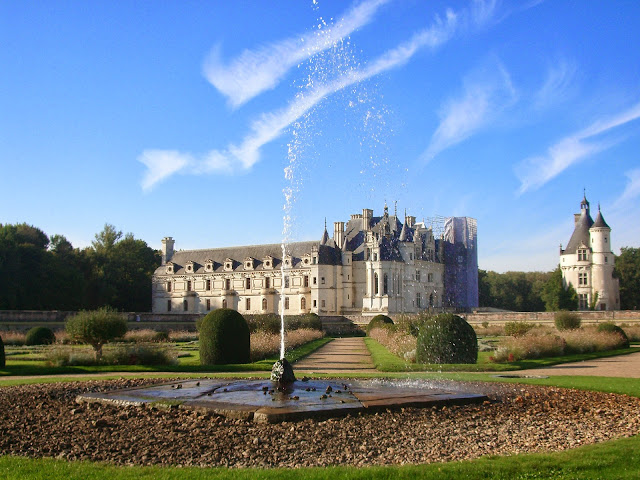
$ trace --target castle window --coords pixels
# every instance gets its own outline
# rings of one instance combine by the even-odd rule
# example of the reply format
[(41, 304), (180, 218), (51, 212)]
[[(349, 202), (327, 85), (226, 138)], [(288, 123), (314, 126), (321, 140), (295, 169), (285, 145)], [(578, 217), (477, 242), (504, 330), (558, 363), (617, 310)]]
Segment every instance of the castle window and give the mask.
[(433, 273), (428, 273), (428, 277), (427, 278), (428, 282), (433, 282)]
[(206, 290), (211, 290), (211, 280), (207, 279), (209, 280), (206, 280)]
[(417, 308), (421, 308), (421, 296), (420, 292), (417, 292), (416, 295), (416, 304)]
[(313, 277), (313, 284), (316, 285), (317, 283), (317, 277)]
[(210, 299), (206, 299), (206, 308), (208, 312), (211, 308), (211, 303)]
[(188, 300), (185, 299), (183, 302), (183, 309), (184, 311), (188, 311)]
[(167, 290), (167, 292), (171, 292), (172, 290), (172, 284), (171, 282), (167, 282), (166, 286)]
[(286, 297), (285, 298), (284, 306), (285, 310), (288, 310), (289, 308), (289, 299), (290, 298)]
[(270, 277), (266, 277), (265, 280), (265, 288), (271, 288), (271, 286)]
[(267, 310), (267, 300), (268, 299), (264, 298), (262, 300), (262, 310), (265, 311)]
[(306, 299), (303, 297), (302, 297), (300, 302), (300, 306), (301, 310), (305, 310), (306, 308)]
[(377, 253), (374, 253), (373, 256), (373, 261), (377, 261), (378, 259)]
[(325, 308), (326, 305), (325, 300), (322, 300), (321, 303), (321, 307), (324, 308)]
[(251, 300), (250, 298), (246, 298), (245, 303), (245, 310), (247, 310), (247, 311), (251, 309)]
[(421, 274), (420, 270), (416, 270), (416, 281), (420, 282), (419, 281), (421, 280)]
[(317, 306), (317, 301), (315, 300), (313, 300), (313, 307), (316, 308)]
[(379, 278), (377, 273), (374, 273), (374, 294), (377, 295), (378, 295), (379, 291), (379, 287), (378, 282), (379, 282)]
[(604, 257), (605, 263), (608, 263), (608, 257), (606, 256)]
[(586, 271), (585, 273), (579, 273), (578, 276), (578, 283), (579, 285), (584, 286), (588, 285), (588, 279)]
[(227, 308), (227, 301), (228, 300), (224, 299), (222, 301), (222, 308)]
[(189, 279), (189, 281), (187, 281), (187, 288), (186, 288), (189, 293), (192, 289), (192, 283)]
[(225, 290), (231, 290), (231, 280), (229, 279), (225, 279)]
[(285, 275), (284, 282), (284, 286), (285, 288), (289, 288), (290, 284), (290, 277), (286, 276)]
[(309, 277), (305, 275), (304, 278), (304, 286), (305, 288), (309, 287)]
[(578, 252), (578, 261), (586, 261), (587, 259), (587, 250), (585, 249), (579, 249)]
[(248, 276), (246, 279), (246, 283), (245, 288), (247, 289), (251, 289), (251, 280)]
[(171, 312), (172, 305), (171, 300), (167, 300), (167, 312)]
[(587, 294), (578, 294), (578, 304), (579, 310), (586, 310), (588, 307), (588, 298)]
[(321, 284), (323, 284), (324, 286), (325, 282), (325, 277), (321, 277)]
[(383, 294), (386, 295), (388, 294), (388, 275), (385, 273), (383, 277)]

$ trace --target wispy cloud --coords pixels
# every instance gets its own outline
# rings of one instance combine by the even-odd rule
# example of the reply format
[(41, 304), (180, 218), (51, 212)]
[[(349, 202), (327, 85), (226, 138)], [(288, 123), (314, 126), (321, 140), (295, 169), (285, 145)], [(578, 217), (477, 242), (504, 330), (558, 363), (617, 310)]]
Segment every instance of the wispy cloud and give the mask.
[(617, 198), (613, 205), (614, 208), (621, 208), (626, 205), (640, 195), (640, 168), (636, 168), (629, 171), (625, 172), (625, 176), (628, 178), (628, 182), (624, 190), (621, 195)]
[(191, 165), (194, 163), (193, 159), (189, 154), (185, 154), (178, 151), (170, 150), (156, 150), (150, 149), (144, 151), (137, 159), (147, 167), (142, 180), (141, 184), (144, 191), (150, 191), (156, 184)]
[[(312, 86), (307, 90), (300, 91), (294, 99), (284, 108), (271, 112), (262, 114), (251, 123), (250, 130), (239, 145), (231, 144), (224, 150), (212, 150), (201, 159), (195, 161), (189, 155), (187, 161), (175, 152), (169, 152), (183, 162), (172, 170), (166, 167), (168, 155), (163, 151), (150, 151), (141, 160), (150, 170), (158, 166), (159, 172), (149, 172), (145, 175), (144, 190), (149, 190), (154, 186), (153, 179), (159, 181), (177, 172), (198, 174), (206, 172), (211, 173), (228, 173), (248, 170), (260, 160), (260, 151), (263, 146), (277, 138), (295, 121), (329, 96), (350, 86), (407, 63), (415, 53), (424, 48), (436, 48), (447, 42), (460, 29), (476, 25), (480, 20), (473, 12), (465, 11), (458, 14), (448, 9), (444, 16), (436, 16), (431, 26), (413, 35), (410, 40), (386, 52), (366, 66), (359, 69), (352, 69), (327, 82)], [(482, 20), (489, 18), (487, 10), (483, 10)]]
[(349, 9), (344, 16), (333, 25), (308, 33), (276, 42), (254, 50), (245, 50), (227, 66), (223, 64), (219, 45), (213, 48), (204, 62), (203, 72), (208, 81), (227, 97), (230, 105), (235, 108), (263, 92), (274, 88), (291, 68), (308, 58), (327, 49), (356, 30), (368, 24), (374, 17), (379, 8), (391, 0), (366, 0)]
[(521, 182), (519, 190), (520, 194), (539, 188), (571, 166), (590, 156), (607, 149), (619, 143), (622, 138), (609, 135), (615, 129), (640, 118), (640, 102), (630, 108), (615, 115), (598, 120), (588, 127), (582, 130), (562, 139), (548, 148), (546, 155), (536, 156), (525, 159), (516, 166), (516, 174)]
[(440, 114), (440, 124), (432, 136), (429, 146), (420, 157), (421, 162), (425, 163), (431, 160), (442, 151), (465, 140), (488, 124), (502, 110), (513, 103), (517, 96), (508, 72), (501, 63), (492, 61), (491, 68), (485, 68), (475, 73), (465, 80), (463, 90), (461, 95), (448, 101), (442, 108)]
[(557, 104), (572, 93), (571, 88), (573, 84), (577, 70), (577, 68), (575, 64), (563, 59), (549, 69), (545, 81), (535, 95), (534, 100), (534, 105), (537, 109), (541, 109), (553, 104)]

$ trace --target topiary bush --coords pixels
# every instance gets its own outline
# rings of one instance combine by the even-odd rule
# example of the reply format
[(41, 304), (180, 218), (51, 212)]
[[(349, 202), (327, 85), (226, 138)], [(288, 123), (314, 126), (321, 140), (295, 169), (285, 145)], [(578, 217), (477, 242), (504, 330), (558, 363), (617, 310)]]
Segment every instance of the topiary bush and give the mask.
[(392, 319), (386, 315), (380, 314), (373, 317), (368, 324), (366, 328), (366, 332), (368, 335), (370, 331), (375, 328), (380, 328), (386, 325), (393, 325), (394, 323)]
[(461, 363), (477, 363), (478, 351), (477, 336), (472, 326), (459, 316), (452, 314), (440, 314), (425, 321), (421, 326), (417, 337), (416, 356), (417, 363), (456, 364)]
[(1, 337), (0, 338), (0, 368), (4, 368), (6, 365), (6, 359), (5, 354), (4, 343)]
[(623, 329), (615, 324), (610, 322), (606, 322), (598, 325), (597, 330), (598, 332), (615, 333), (621, 336), (624, 340), (624, 344), (623, 348), (629, 348), (629, 341), (628, 337)]
[(94, 348), (96, 361), (98, 364), (102, 356), (102, 349), (103, 345), (114, 339), (125, 336), (127, 329), (127, 321), (125, 317), (116, 311), (109, 308), (103, 308), (93, 311), (82, 311), (77, 314), (70, 317), (66, 320), (65, 328), (71, 339), (89, 344)]
[(199, 340), (200, 361), (202, 365), (212, 365), (237, 363), (250, 363), (250, 331), (247, 323), (243, 316), (233, 309), (218, 309), (211, 312), (204, 317), (200, 325)]
[(269, 313), (265, 314), (252, 314), (244, 317), (249, 327), (251, 333), (260, 332), (275, 334), (280, 333), (281, 324), (281, 320), (280, 316), (274, 313)]
[(54, 343), (56, 339), (54, 332), (50, 329), (46, 327), (32, 327), (27, 333), (25, 339), (25, 345), (33, 346), (36, 345), (48, 345)]
[(559, 331), (568, 330), (574, 330), (580, 328), (581, 323), (581, 319), (579, 315), (575, 313), (567, 311), (560, 311), (555, 313), (554, 318), (554, 322), (556, 327)]
[(517, 321), (513, 321), (511, 322), (505, 322), (504, 327), (505, 335), (510, 336), (522, 336), (532, 329), (535, 328), (535, 324), (527, 322)]

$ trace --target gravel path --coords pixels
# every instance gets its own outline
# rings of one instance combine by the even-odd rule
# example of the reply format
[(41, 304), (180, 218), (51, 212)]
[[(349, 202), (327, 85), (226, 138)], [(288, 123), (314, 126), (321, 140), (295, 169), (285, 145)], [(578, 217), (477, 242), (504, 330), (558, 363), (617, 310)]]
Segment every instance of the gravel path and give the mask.
[(118, 380), (0, 387), (0, 454), (106, 461), (118, 464), (159, 464), (249, 467), (406, 464), (468, 459), (491, 454), (505, 455), (525, 452), (559, 450), (619, 437), (635, 435), (640, 432), (640, 399), (620, 395), (508, 384), (458, 384), (438, 381), (436, 387), (468, 390), (488, 394), (491, 400), (485, 404), (435, 409), (410, 408), (320, 421), (308, 420), (271, 425), (263, 425), (177, 409), (165, 410), (131, 407), (119, 408), (107, 405), (77, 405), (74, 400), (79, 393), (157, 383), (148, 379), (122, 379)]

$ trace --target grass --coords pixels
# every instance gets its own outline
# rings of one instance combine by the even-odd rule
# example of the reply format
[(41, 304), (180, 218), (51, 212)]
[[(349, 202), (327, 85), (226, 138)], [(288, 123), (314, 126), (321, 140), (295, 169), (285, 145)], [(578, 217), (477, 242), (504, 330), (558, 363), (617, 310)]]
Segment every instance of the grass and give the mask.
[(607, 351), (578, 354), (571, 354), (548, 358), (522, 360), (508, 363), (494, 363), (489, 361), (492, 352), (478, 352), (478, 364), (420, 364), (408, 363), (392, 353), (385, 347), (371, 337), (365, 337), (365, 343), (371, 355), (375, 368), (382, 372), (415, 372), (422, 371), (445, 372), (505, 372), (546, 367), (564, 363), (590, 360), (638, 352), (638, 348), (630, 348)]
[[(52, 375), (121, 372), (164, 372), (187, 373), (231, 372), (236, 373), (261, 371), (270, 372), (273, 364), (278, 360), (277, 356), (246, 364), (212, 365), (203, 366), (199, 364), (199, 352), (191, 341), (182, 347), (178, 346), (178, 352), (188, 352), (189, 356), (179, 358), (179, 365), (161, 365), (157, 366), (137, 365), (113, 365), (48, 367), (43, 360), (28, 358), (15, 359), (19, 355), (11, 355), (7, 357), (7, 367), (0, 369), (0, 377), (7, 376)], [(308, 343), (286, 353), (285, 357), (292, 363), (307, 355), (333, 339), (325, 337)], [(42, 353), (29, 351), (28, 355), (42, 355)]]

